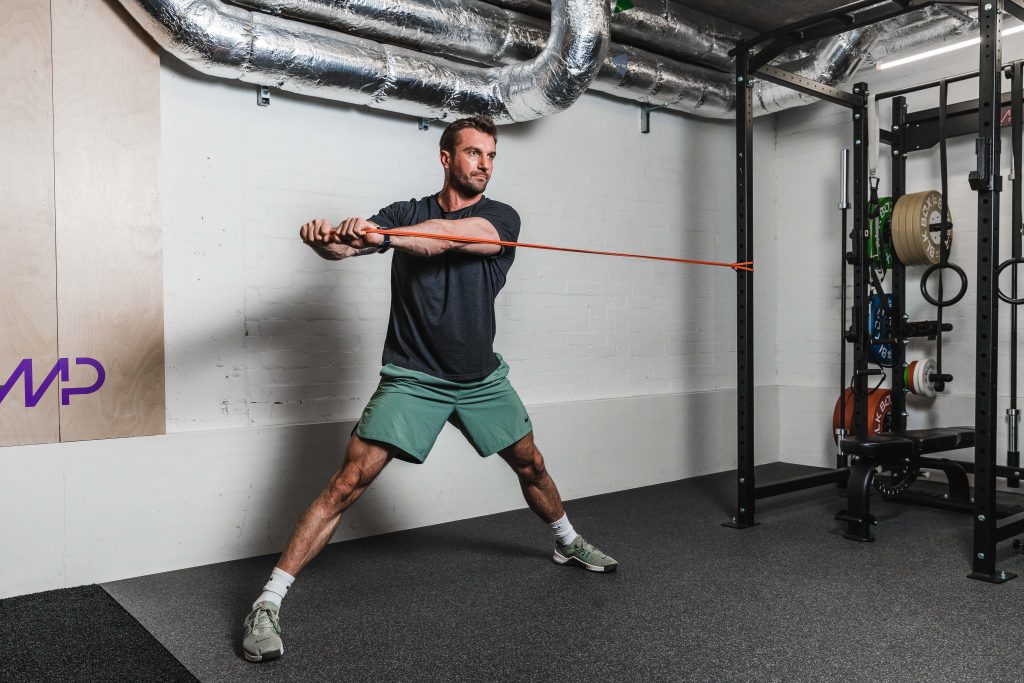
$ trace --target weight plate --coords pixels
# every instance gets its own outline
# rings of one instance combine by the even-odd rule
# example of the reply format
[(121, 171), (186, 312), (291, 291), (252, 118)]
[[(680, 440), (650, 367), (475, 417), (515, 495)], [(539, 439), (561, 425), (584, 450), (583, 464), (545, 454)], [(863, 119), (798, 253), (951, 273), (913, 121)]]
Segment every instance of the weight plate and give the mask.
[(893, 206), (892, 197), (880, 197), (877, 203), (871, 205), (871, 209), (877, 209), (878, 216), (870, 221), (870, 242), (869, 255), (872, 267), (880, 271), (886, 271), (891, 268), (893, 261), (892, 241), (890, 236)]
[(911, 193), (911, 198), (903, 217), (903, 237), (908, 256), (908, 265), (921, 265), (924, 261), (924, 252), (919, 243), (919, 225), (924, 193)]
[(879, 258), (883, 267), (878, 269), (891, 269), (893, 261), (893, 256), (891, 242), (891, 226), (893, 203), (891, 197), (882, 197), (879, 201), (879, 209), (880, 213), (879, 220)]
[[(914, 214), (918, 219), (918, 227), (917, 232), (918, 246), (924, 259), (923, 264), (934, 264), (939, 262), (941, 257), (941, 231), (933, 232), (929, 229), (931, 225), (941, 223), (942, 193), (931, 191), (922, 194), (920, 214)], [(946, 218), (950, 225), (947, 242), (947, 249), (951, 248), (953, 233), (951, 213), (946, 206)]]
[(917, 389), (916, 393), (927, 398), (933, 398), (937, 395), (934, 384), (929, 377), (936, 372), (937, 365), (934, 359), (929, 358), (917, 363), (915, 382)]
[(893, 210), (892, 225), (893, 243), (896, 254), (900, 261), (905, 265), (909, 265), (910, 256), (907, 246), (905, 242), (906, 224), (904, 217), (907, 212), (908, 205), (914, 201), (911, 195), (903, 195), (896, 202)]
[(922, 265), (928, 263), (926, 252), (924, 247), (923, 240), (927, 239), (927, 235), (921, 232), (927, 233), (928, 229), (930, 216), (925, 212), (925, 207), (928, 197), (928, 192), (915, 193), (915, 200), (906, 217), (907, 223), (906, 239), (908, 243), (912, 261), (916, 265)]
[[(877, 389), (868, 393), (868, 417), (867, 434), (872, 435), (891, 431), (891, 421), (892, 399), (890, 389)], [(836, 401), (833, 417), (833, 433), (834, 439), (838, 444), (838, 439), (834, 432), (842, 425), (849, 431), (853, 422), (854, 402), (853, 389), (848, 387), (845, 391), (846, 401), (845, 419), (840, 422), (840, 399)]]
[(904, 195), (894, 202), (892, 211), (891, 222), (891, 229), (893, 248), (895, 257), (902, 263), (903, 261), (903, 249), (901, 241), (901, 233), (899, 229), (901, 222), (901, 217), (905, 207)]
[(878, 434), (891, 431), (891, 423), (892, 395), (890, 390), (886, 389), (877, 389), (868, 393), (868, 408), (869, 430), (869, 434)]
[[(941, 257), (941, 232), (932, 232), (930, 226), (939, 222), (942, 199), (941, 194), (932, 190), (904, 195), (898, 200), (893, 212), (892, 225), (893, 242), (900, 260), (905, 265), (926, 265), (938, 263)], [(951, 212), (946, 207), (946, 214), (950, 227), (947, 248), (951, 248), (953, 235)]]
[[(885, 336), (888, 323), (888, 315), (880, 297), (877, 293), (872, 295), (869, 304), (868, 334), (870, 339), (878, 339)], [(884, 367), (892, 367), (893, 361), (893, 349), (891, 344), (871, 344), (868, 351), (873, 363)], [(891, 294), (885, 294), (890, 311), (893, 304), (893, 298)]]

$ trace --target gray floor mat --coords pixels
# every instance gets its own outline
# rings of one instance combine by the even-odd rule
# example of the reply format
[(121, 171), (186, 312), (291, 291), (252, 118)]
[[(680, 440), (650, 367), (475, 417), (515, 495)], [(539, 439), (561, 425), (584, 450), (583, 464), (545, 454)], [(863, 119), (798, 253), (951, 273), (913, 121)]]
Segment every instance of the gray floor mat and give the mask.
[[(734, 473), (716, 475), (572, 501), (566, 506), (574, 526), (621, 562), (620, 572), (601, 576), (550, 562), (551, 534), (527, 509), (329, 546), (295, 583), (281, 611), (287, 654), (280, 660), (254, 666), (239, 655), (240, 625), (277, 557), (255, 558), (105, 584), (105, 588), (202, 681), (546, 681), (560, 679), (626, 681), (1017, 681), (1024, 665), (1019, 646), (1024, 577), (1000, 586), (968, 580), (971, 531), (969, 516), (874, 501), (878, 542), (866, 544), (844, 540), (833, 514), (845, 504), (831, 486), (760, 501), (758, 527), (741, 531), (720, 527), (734, 501)], [(776, 463), (759, 468), (759, 484), (811, 470)], [(1024, 561), (1007, 553), (1001, 568), (1024, 573)]]

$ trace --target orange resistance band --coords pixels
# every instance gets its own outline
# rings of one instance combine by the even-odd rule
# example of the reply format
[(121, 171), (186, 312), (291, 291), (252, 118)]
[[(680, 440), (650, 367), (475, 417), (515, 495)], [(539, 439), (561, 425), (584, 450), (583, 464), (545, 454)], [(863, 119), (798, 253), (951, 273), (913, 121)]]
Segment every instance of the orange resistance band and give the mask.
[(443, 235), (403, 230), (387, 230), (368, 228), (364, 232), (385, 233), (393, 235), (446, 240), (465, 243), (472, 243), (489, 244), (512, 247), (523, 247), (567, 252), (636, 258), (681, 263), (712, 266), (728, 267), (736, 271), (754, 272), (753, 261), (731, 263), (685, 259), (668, 257), (569, 248), (525, 243), (458, 236)]

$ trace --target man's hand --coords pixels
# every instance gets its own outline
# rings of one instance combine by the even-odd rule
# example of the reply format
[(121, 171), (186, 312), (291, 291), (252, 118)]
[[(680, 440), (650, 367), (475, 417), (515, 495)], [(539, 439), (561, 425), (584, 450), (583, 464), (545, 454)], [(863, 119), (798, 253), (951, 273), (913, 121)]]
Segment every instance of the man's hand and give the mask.
[(370, 247), (379, 247), (383, 242), (383, 236), (378, 233), (368, 233), (364, 231), (369, 228), (377, 228), (378, 226), (364, 219), (356, 217), (351, 217), (343, 220), (335, 232), (336, 239), (342, 243), (358, 250)]
[[(300, 238), (321, 257), (330, 260), (340, 260), (351, 256), (358, 255), (361, 250), (379, 245), (384, 239), (379, 235), (369, 234), (356, 235), (349, 237), (348, 243), (342, 238), (340, 230), (335, 230), (330, 222), (326, 219), (316, 219), (303, 225), (300, 229)], [(365, 227), (377, 227), (361, 219), (350, 218), (343, 221), (342, 226), (349, 222), (360, 222), (366, 225), (358, 228), (358, 232), (362, 233)], [(349, 234), (356, 232), (357, 228), (352, 228)], [(370, 242), (365, 238), (378, 238)]]
[(300, 227), (300, 237), (306, 244), (311, 246), (316, 245), (322, 246), (327, 244), (340, 242), (335, 237), (332, 224), (326, 219), (313, 219)]
[(340, 260), (353, 255), (354, 250), (338, 241), (334, 235), (330, 222), (325, 219), (316, 219), (303, 225), (300, 229), (300, 238), (320, 256), (328, 260)]

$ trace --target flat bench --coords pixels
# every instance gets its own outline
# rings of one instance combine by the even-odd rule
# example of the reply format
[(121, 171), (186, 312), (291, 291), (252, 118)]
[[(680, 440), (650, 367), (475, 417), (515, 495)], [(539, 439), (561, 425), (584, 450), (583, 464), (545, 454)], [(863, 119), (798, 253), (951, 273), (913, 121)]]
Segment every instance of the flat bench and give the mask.
[[(842, 439), (840, 444), (843, 453), (853, 457), (847, 489), (847, 499), (848, 507), (837, 514), (836, 519), (847, 522), (849, 529), (843, 534), (845, 538), (861, 541), (872, 541), (871, 525), (876, 521), (869, 511), (869, 498), (871, 483), (877, 465), (897, 459), (910, 463), (917, 457), (928, 454), (975, 447), (975, 431), (973, 427), (951, 427), (910, 430), (896, 433), (886, 433), (863, 437), (853, 436)], [(958, 465), (950, 463), (944, 470), (949, 478), (951, 489), (957, 491), (957, 496), (968, 500), (970, 496), (966, 475)]]
[(841, 440), (841, 448), (844, 454), (872, 457), (908, 457), (974, 447), (975, 443), (975, 431), (973, 427), (951, 427), (910, 430), (897, 433), (887, 433), (868, 436), (850, 436)]

